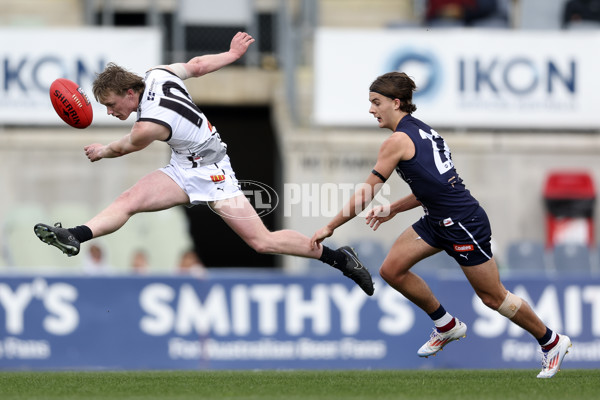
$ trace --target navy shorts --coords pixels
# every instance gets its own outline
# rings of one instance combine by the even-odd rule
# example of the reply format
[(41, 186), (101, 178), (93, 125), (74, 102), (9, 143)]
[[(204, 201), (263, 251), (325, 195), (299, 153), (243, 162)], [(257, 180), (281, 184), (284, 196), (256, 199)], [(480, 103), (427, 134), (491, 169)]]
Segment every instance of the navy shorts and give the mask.
[(436, 220), (426, 215), (412, 225), (417, 234), (429, 245), (443, 250), (457, 261), (460, 266), (474, 266), (484, 263), (492, 258), (491, 243), (491, 228), (487, 215), (482, 207), (478, 207), (476, 211), (468, 217), (459, 221), (455, 221), (449, 218), (442, 220)]

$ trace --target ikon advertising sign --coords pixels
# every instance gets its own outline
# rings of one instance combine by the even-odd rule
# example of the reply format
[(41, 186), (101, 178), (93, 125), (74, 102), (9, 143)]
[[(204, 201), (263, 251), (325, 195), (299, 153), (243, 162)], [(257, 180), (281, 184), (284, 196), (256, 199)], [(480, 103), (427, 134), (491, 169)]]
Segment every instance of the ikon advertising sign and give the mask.
[(418, 108), (414, 115), (435, 127), (514, 128), (595, 129), (600, 126), (600, 114), (596, 112), (597, 96), (600, 85), (600, 58), (594, 50), (600, 46), (600, 32), (526, 32), (522, 31), (457, 29), (441, 30), (351, 30), (322, 28), (316, 33), (314, 107), (315, 122), (324, 125), (353, 125), (376, 127), (376, 123), (369, 113), (368, 88), (378, 75), (393, 71), (406, 72), (418, 85), (413, 99)]
[[(63, 277), (9, 277), (0, 279), (0, 369), (255, 369), (286, 368), (309, 369), (491, 368), (536, 368), (541, 360), (536, 341), (497, 313), (485, 308), (464, 280), (426, 278), (446, 308), (470, 326), (466, 338), (449, 346), (436, 358), (420, 359), (415, 352), (428, 338), (433, 325), (426, 315), (382, 282), (377, 280), (375, 296), (368, 297), (348, 279), (338, 274), (304, 278), (254, 271), (213, 274), (206, 280), (178, 277)], [(507, 288), (527, 300), (551, 328), (571, 336), (573, 347), (562, 368), (597, 368), (600, 363), (600, 285), (581, 279), (505, 281)]]
[(94, 100), (91, 88), (96, 73), (102, 72), (107, 63), (113, 62), (142, 76), (148, 69), (161, 63), (161, 39), (158, 31), (154, 29), (130, 28), (115, 29), (89, 28), (63, 29), (8, 29), (0, 29), (0, 125), (66, 125), (55, 113), (50, 101), (49, 90), (50, 85), (56, 78), (67, 78), (77, 83), (84, 89), (94, 108), (93, 124), (102, 124), (113, 123), (119, 120), (106, 115), (106, 108)]

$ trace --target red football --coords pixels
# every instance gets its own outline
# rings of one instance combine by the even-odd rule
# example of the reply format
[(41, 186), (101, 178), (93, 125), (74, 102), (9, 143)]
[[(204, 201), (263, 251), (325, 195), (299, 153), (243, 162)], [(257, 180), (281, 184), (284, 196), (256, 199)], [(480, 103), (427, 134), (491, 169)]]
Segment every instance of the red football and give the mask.
[(64, 78), (54, 80), (50, 87), (50, 96), (53, 107), (60, 118), (68, 124), (73, 127), (81, 129), (88, 127), (92, 123), (93, 117), (93, 111), (92, 106), (87, 96), (79, 85), (72, 81)]

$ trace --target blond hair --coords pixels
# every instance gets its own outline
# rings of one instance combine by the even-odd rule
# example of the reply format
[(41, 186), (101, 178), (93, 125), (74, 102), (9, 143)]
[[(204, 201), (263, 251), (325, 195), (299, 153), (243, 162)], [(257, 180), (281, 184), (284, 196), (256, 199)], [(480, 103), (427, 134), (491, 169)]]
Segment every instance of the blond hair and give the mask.
[(92, 88), (95, 99), (101, 103), (112, 93), (120, 96), (124, 96), (130, 88), (137, 93), (143, 92), (145, 88), (145, 82), (141, 77), (113, 63), (109, 63), (103, 72), (97, 75)]

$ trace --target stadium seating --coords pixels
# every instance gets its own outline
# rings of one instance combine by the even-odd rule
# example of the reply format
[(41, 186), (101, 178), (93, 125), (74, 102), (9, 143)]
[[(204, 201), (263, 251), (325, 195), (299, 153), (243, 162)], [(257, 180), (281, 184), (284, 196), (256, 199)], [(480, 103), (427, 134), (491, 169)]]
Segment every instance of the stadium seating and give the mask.
[(517, 8), (516, 12), (520, 17), (520, 24), (516, 28), (527, 29), (560, 29), (562, 13), (566, 0), (554, 0), (550, 1), (546, 0), (522, 0), (515, 3)]
[[(0, 265), (26, 269), (33, 268), (37, 271), (46, 268), (69, 273), (80, 273), (87, 257), (88, 243), (82, 245), (81, 252), (77, 257), (67, 257), (52, 246), (48, 246), (40, 242), (33, 232), (33, 226), (40, 221), (51, 225), (60, 221), (65, 228), (83, 224), (89, 220), (95, 212), (86, 203), (68, 202), (47, 209), (39, 203), (26, 203), (14, 206), (8, 210), (1, 226), (3, 239), (1, 251), (2, 255)], [(129, 273), (133, 256), (137, 250), (144, 250), (149, 256), (151, 272), (162, 272), (169, 273), (175, 270), (181, 254), (192, 246), (191, 239), (188, 233), (186, 216), (182, 211), (176, 208), (155, 213), (146, 213), (135, 215), (123, 228), (112, 234), (93, 240), (103, 251), (107, 259), (107, 263), (116, 272)]]
[(179, 258), (184, 251), (192, 247), (192, 243), (188, 230), (185, 214), (178, 207), (153, 213), (142, 213), (135, 215), (119, 230), (110, 235), (101, 238), (106, 249), (110, 264), (115, 268), (124, 272), (129, 271), (134, 253), (139, 250), (144, 250), (148, 255), (151, 272), (173, 272), (177, 265)]
[(548, 255), (545, 250), (544, 246), (542, 242), (527, 240), (520, 240), (508, 244), (506, 255), (506, 259), (509, 271), (514, 272), (534, 272), (538, 271), (543, 272), (548, 272)]
[(172, 272), (176, 266), (181, 255), (187, 250), (193, 247), (190, 235), (188, 232), (188, 223), (184, 212), (179, 207), (154, 213), (149, 213), (142, 216), (147, 218), (145, 222), (147, 229), (144, 236), (144, 241), (149, 257), (151, 268), (154, 271)]
[(7, 265), (23, 268), (36, 267), (53, 267), (58, 265), (65, 266), (75, 266), (81, 264), (77, 258), (69, 258), (60, 253), (54, 248), (41, 243), (34, 233), (33, 228), (36, 223), (43, 222), (50, 223), (47, 212), (43, 206), (37, 203), (24, 203), (11, 207), (7, 212), (2, 226), (4, 239), (3, 248), (3, 253)]
[(94, 212), (88, 204), (84, 202), (62, 202), (51, 207), (48, 211), (48, 223), (52, 223), (60, 221), (64, 227), (71, 227), (84, 224), (94, 215)]
[(4, 240), (2, 246), (2, 250), (5, 258), (8, 265), (20, 266), (24, 267), (38, 265), (44, 260), (37, 251), (31, 251), (35, 246), (39, 246), (39, 241), (33, 233), (33, 226), (38, 222), (43, 221), (45, 214), (43, 208), (36, 204), (21, 204), (12, 207), (6, 211), (2, 227)]
[(592, 271), (592, 253), (587, 245), (574, 243), (567, 243), (563, 244), (557, 244), (552, 250), (553, 266), (555, 271), (559, 273), (580, 274), (590, 274)]

